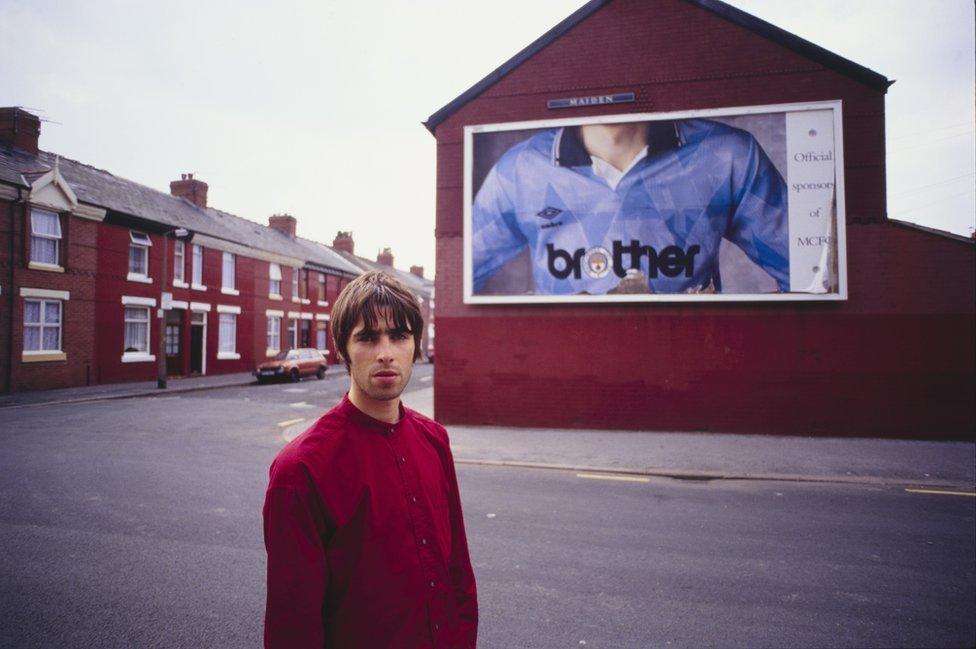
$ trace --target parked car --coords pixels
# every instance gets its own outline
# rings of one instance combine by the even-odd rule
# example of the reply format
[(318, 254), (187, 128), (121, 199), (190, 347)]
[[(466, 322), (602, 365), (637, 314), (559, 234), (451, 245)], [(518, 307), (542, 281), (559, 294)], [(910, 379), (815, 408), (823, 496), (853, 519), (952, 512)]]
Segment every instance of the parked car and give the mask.
[(272, 359), (259, 364), (253, 373), (259, 383), (275, 379), (286, 379), (296, 383), (304, 376), (316, 375), (318, 379), (323, 379), (327, 368), (327, 361), (321, 352), (316, 349), (308, 348), (283, 350)]

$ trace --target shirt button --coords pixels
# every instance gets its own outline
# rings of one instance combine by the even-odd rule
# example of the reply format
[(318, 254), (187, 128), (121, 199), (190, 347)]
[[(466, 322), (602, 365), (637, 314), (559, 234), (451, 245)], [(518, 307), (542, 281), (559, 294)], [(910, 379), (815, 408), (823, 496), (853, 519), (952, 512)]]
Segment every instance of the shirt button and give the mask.
[(431, 588), (435, 587), (435, 583), (434, 581), (430, 581), (429, 584)]
[(411, 501), (414, 503), (418, 502), (417, 501), (417, 497), (415, 496), (411, 496)]
[(434, 623), (433, 627), (435, 631), (439, 630), (439, 624), (435, 623)]
[(421, 544), (424, 545), (428, 544), (427, 543), (426, 537), (421, 539)]
[(405, 456), (401, 456), (400, 460), (402, 464), (403, 463), (406, 463), (406, 459)]

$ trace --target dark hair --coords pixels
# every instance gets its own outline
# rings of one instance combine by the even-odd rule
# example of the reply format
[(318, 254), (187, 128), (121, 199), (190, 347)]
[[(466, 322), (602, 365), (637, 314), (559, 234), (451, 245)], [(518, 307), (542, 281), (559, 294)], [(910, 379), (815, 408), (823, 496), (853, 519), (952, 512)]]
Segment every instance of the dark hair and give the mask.
[(331, 331), (339, 355), (349, 369), (347, 346), (353, 330), (361, 318), (367, 329), (375, 329), (383, 316), (383, 312), (387, 312), (395, 328), (409, 331), (413, 336), (415, 345), (414, 360), (421, 358), (421, 341), (423, 330), (423, 322), (418, 299), (399, 280), (384, 272), (375, 270), (364, 273), (352, 280), (340, 293), (331, 311)]

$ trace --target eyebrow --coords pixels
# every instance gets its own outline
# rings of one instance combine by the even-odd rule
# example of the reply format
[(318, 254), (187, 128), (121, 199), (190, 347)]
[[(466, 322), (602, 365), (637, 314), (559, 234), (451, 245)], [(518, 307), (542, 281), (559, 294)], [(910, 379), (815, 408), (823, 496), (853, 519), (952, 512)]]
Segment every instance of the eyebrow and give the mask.
[[(365, 327), (353, 335), (357, 338), (359, 338), (382, 333), (384, 330)], [(412, 333), (411, 329), (407, 327), (397, 327), (395, 326), (385, 330), (389, 334)]]

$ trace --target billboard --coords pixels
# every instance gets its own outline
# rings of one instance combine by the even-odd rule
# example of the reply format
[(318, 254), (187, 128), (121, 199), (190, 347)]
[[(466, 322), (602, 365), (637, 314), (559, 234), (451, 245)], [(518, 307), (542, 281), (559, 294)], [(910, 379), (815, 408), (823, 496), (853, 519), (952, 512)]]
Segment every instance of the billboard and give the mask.
[(666, 113), (649, 113), (468, 126), (464, 130), (464, 301), (471, 304), (563, 302), (846, 300), (846, 271), (841, 102), (758, 106)]

